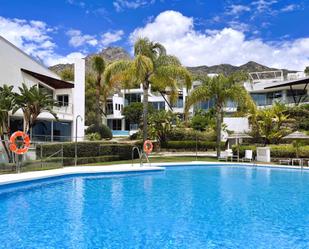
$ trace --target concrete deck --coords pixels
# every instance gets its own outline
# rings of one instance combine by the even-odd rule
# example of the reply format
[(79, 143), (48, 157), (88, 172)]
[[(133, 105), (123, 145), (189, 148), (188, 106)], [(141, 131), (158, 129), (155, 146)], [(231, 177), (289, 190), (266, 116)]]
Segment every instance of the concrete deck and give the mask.
[(157, 167), (149, 166), (141, 167), (138, 165), (124, 164), (126, 165), (99, 166), (86, 166), (68, 167), (57, 169), (49, 170), (35, 171), (20, 173), (8, 174), (0, 175), (0, 185), (4, 185), (14, 183), (29, 181), (43, 179), (53, 177), (70, 175), (81, 174), (105, 173), (107, 173), (139, 172), (160, 171), (165, 169), (162, 167)]
[(298, 166), (289, 166), (270, 164), (255, 164), (251, 163), (231, 162), (216, 162), (194, 161), (186, 162), (154, 163), (148, 166), (144, 166), (142, 167), (138, 164), (125, 164), (121, 165), (101, 166), (87, 166), (67, 167), (58, 169), (38, 171), (27, 172), (23, 173), (8, 174), (0, 175), (0, 185), (4, 185), (14, 183), (43, 179), (60, 176), (82, 174), (105, 173), (145, 172), (154, 171), (164, 171), (166, 167), (204, 165), (227, 165), (242, 166), (262, 167), (266, 168), (289, 169), (301, 169), (305, 171), (309, 172), (309, 167), (304, 167), (302, 168)]

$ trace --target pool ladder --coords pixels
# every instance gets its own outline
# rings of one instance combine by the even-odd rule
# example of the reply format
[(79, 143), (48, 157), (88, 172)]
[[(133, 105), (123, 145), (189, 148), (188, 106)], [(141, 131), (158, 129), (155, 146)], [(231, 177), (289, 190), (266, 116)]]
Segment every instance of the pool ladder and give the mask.
[(149, 165), (150, 167), (150, 162), (147, 154), (141, 150), (138, 146), (134, 146), (132, 149), (132, 154), (131, 152), (132, 158), (132, 168), (133, 166), (134, 156), (134, 152), (136, 149), (138, 153), (138, 157), (140, 161), (140, 167), (143, 167), (143, 157), (144, 157)]

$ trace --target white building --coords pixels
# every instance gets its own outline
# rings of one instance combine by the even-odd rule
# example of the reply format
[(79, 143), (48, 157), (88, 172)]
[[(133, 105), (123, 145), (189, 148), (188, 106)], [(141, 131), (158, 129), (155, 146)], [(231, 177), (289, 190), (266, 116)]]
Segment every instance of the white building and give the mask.
[[(250, 94), (258, 107), (263, 108), (271, 105), (275, 102), (280, 102), (293, 105), (303, 103), (309, 103), (309, 77), (306, 77), (304, 73), (300, 72), (295, 73), (291, 73), (284, 77), (283, 72), (280, 70), (278, 71), (258, 72), (250, 73), (251, 80), (244, 83), (244, 87)], [(109, 98), (107, 106), (108, 115), (106, 121), (107, 125), (113, 130), (114, 135), (128, 135), (134, 132), (138, 129), (138, 124), (129, 124), (125, 119), (122, 113), (123, 108), (133, 102), (143, 102), (143, 90), (141, 85), (140, 88), (127, 90), (123, 90)], [(170, 110), (182, 116), (184, 113), (184, 106), (188, 93), (186, 88), (184, 88), (179, 90), (179, 97), (176, 105), (170, 107), (168, 95), (164, 94), (163, 95), (149, 91), (149, 101), (157, 110)], [(225, 117), (224, 122), (230, 130), (235, 130), (235, 132), (243, 132), (248, 131), (249, 127), (248, 120), (241, 118), (237, 118)], [(193, 114), (196, 109), (208, 110), (214, 106), (213, 99), (205, 102), (201, 102), (189, 111), (191, 115)], [(230, 101), (225, 108), (225, 113), (230, 114), (236, 111), (237, 107), (236, 104)], [(199, 86), (201, 82), (193, 82), (192, 89)], [(217, 74), (211, 74), (208, 76), (212, 77), (217, 76)]]
[[(51, 114), (45, 113), (40, 114), (37, 122), (32, 131), (32, 140), (37, 141), (70, 141), (75, 135), (76, 117), (80, 116), (77, 121), (78, 123), (77, 135), (81, 140), (84, 136), (85, 104), (85, 63), (83, 59), (76, 60), (74, 69), (75, 77), (74, 82), (68, 82), (61, 80), (59, 76), (12, 44), (0, 36), (0, 86), (5, 84), (14, 86), (14, 91), (18, 92), (18, 88), (24, 83), (29, 87), (35, 85), (46, 90), (58, 101), (59, 106), (54, 109), (59, 119), (57, 122)], [(10, 116), (10, 126), (11, 132), (23, 129), (23, 112), (20, 110)]]
[[(108, 98), (106, 108), (107, 112), (107, 116), (104, 122), (112, 129), (114, 136), (121, 135), (128, 135), (133, 133), (138, 130), (138, 123), (128, 123), (122, 113), (124, 107), (129, 105), (134, 102), (143, 102), (143, 89), (141, 84), (139, 88), (124, 90), (122, 90), (118, 93)], [(186, 88), (180, 89), (178, 99), (176, 104), (172, 105), (170, 104), (168, 94), (166, 93), (162, 93), (152, 92), (150, 87), (148, 94), (148, 100), (151, 105), (157, 110), (170, 110), (175, 113), (179, 114), (179, 116), (183, 116), (184, 112), (184, 106), (185, 100), (188, 94)]]
[(276, 71), (256, 72), (250, 73), (251, 80), (243, 85), (251, 95), (253, 99), (259, 107), (263, 108), (271, 105), (275, 102), (280, 102), (286, 104), (293, 105), (297, 105), (303, 103), (309, 103), (309, 78), (303, 72), (289, 73), (285, 78), (281, 69)]

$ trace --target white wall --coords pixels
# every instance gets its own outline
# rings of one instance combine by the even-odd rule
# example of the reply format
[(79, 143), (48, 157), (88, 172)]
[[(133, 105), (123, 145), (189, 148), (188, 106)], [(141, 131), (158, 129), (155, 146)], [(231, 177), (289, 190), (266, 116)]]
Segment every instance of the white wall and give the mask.
[[(248, 118), (244, 117), (225, 117), (223, 118), (223, 122), (226, 126), (226, 129), (235, 133), (245, 133), (250, 131), (249, 122)], [(227, 132), (222, 132), (222, 140), (225, 142), (228, 136)]]
[(38, 81), (24, 73), (22, 73), (20, 69), (22, 68), (42, 74), (55, 78), (59, 79), (59, 76), (44, 66), (34, 60), (26, 54), (0, 36), (0, 80), (1, 80), (0, 84), (14, 85), (16, 87), (20, 86), (22, 82), (30, 85), (37, 84)]
[[(85, 79), (85, 60), (83, 59), (77, 59), (75, 60), (74, 69), (74, 82), (73, 103), (73, 111), (74, 115), (72, 131), (73, 130), (72, 136), (73, 134), (74, 138), (76, 134), (76, 120), (77, 122), (77, 136), (79, 141), (83, 140), (85, 133)], [(81, 118), (76, 119), (79, 115)]]

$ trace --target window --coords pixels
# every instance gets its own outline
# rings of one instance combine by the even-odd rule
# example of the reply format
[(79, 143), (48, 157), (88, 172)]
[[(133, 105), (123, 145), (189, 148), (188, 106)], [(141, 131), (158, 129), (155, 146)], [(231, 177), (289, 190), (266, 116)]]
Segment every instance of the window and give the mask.
[(132, 103), (137, 102), (141, 102), (141, 94), (139, 93), (133, 93), (129, 94), (125, 94), (125, 104), (126, 106), (131, 104)]
[(109, 101), (108, 100), (106, 107), (106, 112), (108, 115), (113, 114), (113, 103)]
[(60, 107), (64, 106), (68, 106), (69, 102), (69, 96), (67, 95), (57, 95), (57, 101)]
[(172, 105), (174, 106), (172, 107), (179, 108), (183, 108), (183, 102), (184, 104), (183, 97), (181, 94), (178, 98), (176, 103)]
[(71, 137), (72, 122), (60, 122), (53, 121), (53, 140), (56, 141), (69, 141)]
[(151, 102), (151, 103), (154, 108), (154, 109), (159, 110), (164, 110), (165, 108), (165, 102)]
[(112, 130), (121, 130), (122, 122), (122, 120), (120, 119), (108, 119), (107, 122), (108, 127)]

